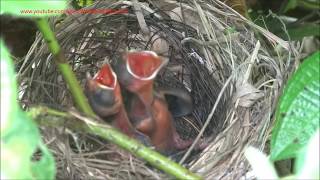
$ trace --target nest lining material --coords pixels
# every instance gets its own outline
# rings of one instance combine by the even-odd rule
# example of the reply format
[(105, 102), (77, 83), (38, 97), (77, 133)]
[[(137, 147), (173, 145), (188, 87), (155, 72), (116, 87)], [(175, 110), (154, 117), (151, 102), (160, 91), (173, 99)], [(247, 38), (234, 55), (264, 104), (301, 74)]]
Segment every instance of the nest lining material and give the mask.
[[(119, 59), (122, 53), (129, 49), (144, 50), (153, 50), (163, 57), (169, 59), (169, 64), (161, 72), (157, 78), (156, 86), (178, 87), (189, 90), (194, 100), (195, 110), (191, 116), (175, 120), (178, 132), (185, 138), (196, 138), (200, 132), (211, 144), (202, 152), (194, 154), (182, 152), (179, 157), (185, 156), (182, 161), (190, 169), (208, 179), (219, 178), (232, 179), (242, 177), (250, 168), (243, 155), (243, 150), (248, 144), (264, 149), (272, 122), (272, 115), (283, 83), (290, 72), (289, 67), (291, 63), (291, 50), (286, 50), (290, 45), (263, 29), (255, 26), (219, 1), (212, 0), (207, 2), (195, 1), (189, 3), (151, 1), (147, 3), (135, 3), (128, 1), (100, 1), (88, 8), (128, 8), (129, 14), (100, 14), (76, 15), (68, 16), (61, 22), (53, 27), (66, 56), (78, 77), (84, 85), (86, 72), (95, 73), (101, 65), (107, 62), (113, 63)], [(97, 179), (159, 179), (168, 178), (164, 174), (150, 167), (140, 160), (97, 137), (76, 134), (70, 130), (52, 129), (45, 128), (43, 132), (45, 140), (56, 157), (58, 171), (57, 178), (62, 179)], [(63, 81), (41, 36), (37, 35), (36, 40), (18, 70), (24, 93), (21, 97), (24, 106), (44, 104), (60, 108), (73, 106), (71, 97)], [(264, 34), (266, 42), (260, 42), (255, 38), (254, 33)], [(280, 51), (275, 52), (268, 40), (283, 47)], [(139, 14), (133, 10), (138, 7), (142, 9)], [(54, 25), (55, 19), (50, 19)]]

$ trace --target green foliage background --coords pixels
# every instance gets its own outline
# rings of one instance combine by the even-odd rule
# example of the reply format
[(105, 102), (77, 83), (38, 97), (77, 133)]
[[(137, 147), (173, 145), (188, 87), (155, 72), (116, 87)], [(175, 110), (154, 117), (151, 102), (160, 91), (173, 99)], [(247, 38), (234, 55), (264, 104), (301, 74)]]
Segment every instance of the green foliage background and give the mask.
[(304, 61), (297, 71), (289, 81), (280, 100), (276, 115), (276, 122), (272, 133), (271, 144), (271, 160), (279, 160), (296, 157), (301, 149), (305, 146), (311, 137), (319, 127), (320, 111), (319, 113), (320, 105), (320, 50)]
[[(34, 121), (31, 120), (20, 108), (17, 101), (17, 88), (14, 71), (14, 66), (7, 50), (3, 42), (1, 40), (1, 179), (54, 179), (56, 170), (53, 156), (42, 142), (40, 133)], [(32, 160), (32, 158), (37, 151), (40, 157), (36, 160)]]

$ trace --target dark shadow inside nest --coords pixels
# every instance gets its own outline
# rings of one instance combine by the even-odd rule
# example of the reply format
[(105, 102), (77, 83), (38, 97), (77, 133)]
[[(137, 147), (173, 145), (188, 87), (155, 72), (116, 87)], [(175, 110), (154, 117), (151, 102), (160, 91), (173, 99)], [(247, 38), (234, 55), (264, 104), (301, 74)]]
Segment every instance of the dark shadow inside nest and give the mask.
[[(174, 122), (178, 132), (183, 139), (194, 139), (198, 134), (212, 109), (221, 88), (221, 85), (214, 75), (219, 70), (209, 70), (203, 54), (200, 52), (200, 47), (191, 43), (180, 44), (183, 38), (183, 34), (189, 37), (199, 38), (195, 29), (182, 23), (171, 20), (159, 19), (152, 17), (145, 17), (146, 22), (150, 30), (155, 33), (150, 38), (143, 38), (140, 33), (140, 28), (135, 15), (110, 15), (82, 22), (79, 26), (80, 30), (79, 33), (73, 34), (68, 38), (62, 39), (67, 58), (71, 62), (76, 73), (79, 79), (85, 79), (85, 72), (95, 73), (103, 63), (108, 63), (112, 64), (120, 59), (122, 54), (127, 50), (133, 49), (140, 50), (152, 50), (153, 44), (156, 39), (152, 38), (156, 35), (168, 44), (168, 51), (162, 53), (159, 55), (169, 59), (169, 63), (159, 74), (156, 79), (155, 90), (159, 87), (174, 87), (186, 89), (190, 92), (194, 102), (194, 109), (191, 115), (181, 118), (177, 118)], [(209, 125), (205, 130), (204, 137), (209, 138), (214, 138), (222, 130), (223, 122), (225, 118), (225, 99), (222, 98)], [(85, 42), (89, 48), (79, 49)], [(180, 152), (178, 156), (182, 156)]]

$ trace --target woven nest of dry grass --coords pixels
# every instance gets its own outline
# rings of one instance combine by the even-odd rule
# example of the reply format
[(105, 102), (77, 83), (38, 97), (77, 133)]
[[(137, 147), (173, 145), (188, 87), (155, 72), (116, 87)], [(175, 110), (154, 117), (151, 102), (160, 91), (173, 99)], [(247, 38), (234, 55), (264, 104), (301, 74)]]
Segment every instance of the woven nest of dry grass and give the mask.
[[(184, 88), (190, 92), (194, 100), (195, 108), (192, 115), (174, 120), (180, 135), (184, 138), (204, 137), (210, 144), (205, 150), (198, 152), (187, 150), (179, 153), (174, 159), (183, 163), (186, 167), (208, 179), (237, 179), (246, 175), (250, 168), (243, 155), (244, 148), (249, 144), (265, 150), (276, 104), (280, 91), (295, 62), (294, 51), (289, 44), (261, 28), (256, 26), (219, 1), (212, 0), (207, 2), (193, 1), (189, 3), (152, 1), (135, 3), (128, 1), (100, 1), (87, 8), (115, 9), (128, 8), (128, 14), (74, 14), (66, 17), (61, 21), (57, 19), (51, 19), (51, 23), (65, 54), (82, 85), (85, 83), (86, 72), (95, 73), (103, 63), (116, 61), (127, 50), (133, 49), (142, 50), (153, 50), (163, 57), (169, 59), (169, 64), (162, 70), (157, 78), (156, 86), (164, 86)], [(76, 133), (64, 128), (56, 129), (42, 128), (43, 137), (55, 156), (58, 170), (57, 179), (163, 179), (168, 177), (132, 155), (97, 137)], [(24, 106), (43, 105), (68, 110), (74, 106), (71, 97), (41, 36), (37, 35), (35, 41), (18, 70), (22, 90), (21, 101)]]

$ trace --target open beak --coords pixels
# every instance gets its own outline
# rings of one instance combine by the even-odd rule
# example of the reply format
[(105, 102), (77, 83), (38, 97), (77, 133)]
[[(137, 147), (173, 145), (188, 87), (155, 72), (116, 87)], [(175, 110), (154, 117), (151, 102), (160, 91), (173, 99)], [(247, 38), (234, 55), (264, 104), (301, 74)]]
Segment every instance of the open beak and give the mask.
[(151, 51), (132, 51), (123, 55), (123, 58), (115, 64), (114, 70), (118, 75), (120, 83), (129, 91), (137, 95), (141, 100), (145, 104), (150, 104), (152, 101), (153, 85), (153, 81), (160, 70), (163, 66), (167, 64), (167, 60), (164, 60), (155, 53)]
[(167, 64), (167, 61), (166, 61), (161, 58), (155, 53), (151, 51), (142, 51), (138, 52), (129, 52), (123, 57), (127, 60), (126, 67), (129, 73), (136, 78), (142, 81), (151, 80), (155, 78), (157, 74), (163, 66)]
[(107, 64), (103, 66), (94, 77), (93, 80), (97, 82), (97, 83), (103, 87), (111, 89), (115, 89), (117, 81), (117, 77), (116, 75), (111, 68), (109, 64)]
[(146, 145), (150, 142), (149, 138), (138, 132), (134, 128), (128, 118), (126, 111), (124, 107), (123, 100), (120, 87), (117, 78), (117, 76), (112, 69), (109, 64), (105, 64), (100, 70), (92, 79), (88, 79), (86, 93), (90, 104), (92, 108), (96, 113), (100, 117), (107, 121), (111, 121), (113, 125), (121, 131), (128, 135), (128, 136), (137, 138)]
[(87, 85), (85, 90), (88, 98), (89, 103), (97, 115), (103, 118), (107, 117), (114, 114), (118, 112), (121, 105), (121, 97), (118, 96), (122, 94), (117, 93), (117, 89), (119, 89), (117, 81), (117, 77), (116, 75), (108, 64), (105, 64), (101, 69), (91, 80), (91, 78), (87, 79)]

